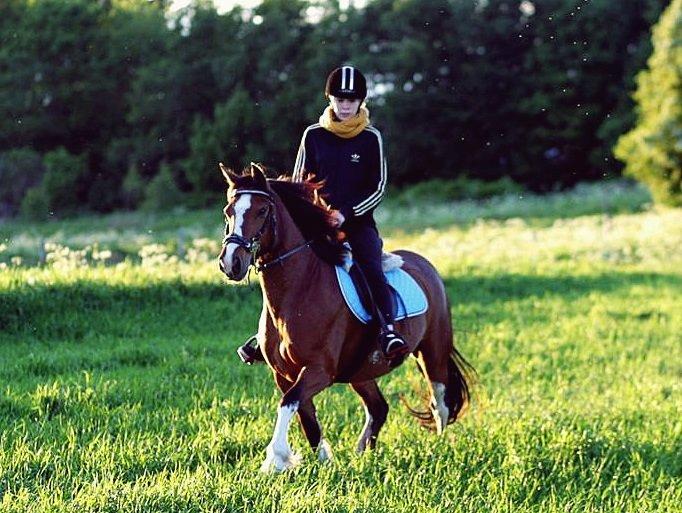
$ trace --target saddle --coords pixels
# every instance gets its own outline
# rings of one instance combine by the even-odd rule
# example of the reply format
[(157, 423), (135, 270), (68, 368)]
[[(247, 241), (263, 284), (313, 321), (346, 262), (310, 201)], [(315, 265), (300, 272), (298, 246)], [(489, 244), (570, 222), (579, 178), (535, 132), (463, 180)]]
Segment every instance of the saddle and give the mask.
[[(424, 292), (414, 279), (405, 271), (401, 268), (402, 260), (396, 255), (390, 255), (382, 258), (382, 266), (389, 285), (389, 290), (394, 296), (394, 320), (399, 320), (423, 314), (428, 308), (428, 301)], [(370, 300), (371, 295), (367, 289), (367, 284), (358, 267), (349, 260), (342, 266), (335, 266), (336, 274), (340, 289), (347, 306), (358, 320), (365, 324), (369, 324), (373, 318), (373, 306)], [(386, 270), (387, 266), (391, 270)]]

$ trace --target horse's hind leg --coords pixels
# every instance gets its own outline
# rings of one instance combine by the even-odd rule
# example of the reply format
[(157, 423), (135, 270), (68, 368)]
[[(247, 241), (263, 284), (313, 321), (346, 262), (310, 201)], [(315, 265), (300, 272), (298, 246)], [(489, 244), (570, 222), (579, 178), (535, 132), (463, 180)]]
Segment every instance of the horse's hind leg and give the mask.
[(447, 425), (456, 420), (469, 399), (468, 371), (471, 367), (455, 349), (452, 342), (452, 326), (449, 317), (449, 307), (446, 314), (432, 323), (418, 348), (417, 355), (420, 366), (427, 376), (431, 397), (430, 409), (433, 423), (438, 434), (442, 434)]
[(351, 386), (355, 392), (359, 394), (365, 407), (366, 415), (366, 423), (358, 441), (357, 452), (361, 454), (366, 448), (374, 449), (381, 428), (385, 422), (389, 408), (375, 380), (371, 380), (359, 383), (351, 383)]
[(437, 433), (442, 434), (448, 422), (450, 412), (445, 400), (445, 392), (447, 384), (447, 359), (443, 360), (437, 353), (439, 353), (425, 346), (425, 340), (420, 346), (417, 356), (420, 367), (427, 378), (431, 400), (429, 405), (430, 411), (430, 417), (426, 419), (429, 425), (435, 427)]

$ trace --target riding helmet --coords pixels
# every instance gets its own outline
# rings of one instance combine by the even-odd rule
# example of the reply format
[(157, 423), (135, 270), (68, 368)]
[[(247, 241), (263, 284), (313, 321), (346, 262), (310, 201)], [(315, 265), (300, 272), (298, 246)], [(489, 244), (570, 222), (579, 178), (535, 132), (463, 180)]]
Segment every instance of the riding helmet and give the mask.
[(327, 99), (331, 96), (339, 98), (356, 99), (364, 100), (367, 94), (367, 89), (366, 80), (363, 74), (357, 69), (351, 66), (343, 66), (333, 70), (327, 77), (325, 88), (325, 95)]

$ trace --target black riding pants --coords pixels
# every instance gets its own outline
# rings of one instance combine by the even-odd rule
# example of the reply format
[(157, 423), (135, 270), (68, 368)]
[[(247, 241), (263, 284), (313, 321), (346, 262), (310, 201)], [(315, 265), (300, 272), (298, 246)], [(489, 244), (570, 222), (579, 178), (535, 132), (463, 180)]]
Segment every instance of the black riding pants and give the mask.
[(356, 218), (344, 224), (342, 228), (345, 232), (352, 249), (354, 260), (359, 266), (366, 278), (376, 306), (381, 313), (386, 323), (390, 325), (393, 321), (394, 303), (385, 276), (382, 271), (381, 257), (383, 244), (373, 219)]

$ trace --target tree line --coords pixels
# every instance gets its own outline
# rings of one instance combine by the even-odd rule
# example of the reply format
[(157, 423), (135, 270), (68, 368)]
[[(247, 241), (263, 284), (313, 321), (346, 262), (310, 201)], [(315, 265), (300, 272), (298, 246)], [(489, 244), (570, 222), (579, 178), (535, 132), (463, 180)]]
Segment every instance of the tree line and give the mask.
[(363, 8), (341, 8), (338, 1), (265, 0), (253, 10), (238, 7), (220, 14), (210, 1), (196, 0), (190, 7), (170, 14), (168, 1), (116, 0), (3, 0), (0, 7), (0, 215), (61, 216), (84, 209), (99, 211), (141, 207), (161, 209), (181, 203), (198, 207), (214, 201), (224, 188), (216, 166), (219, 160), (236, 169), (257, 160), (282, 173), (291, 169), (303, 128), (317, 120), (325, 104), (322, 92), (326, 73), (340, 64), (353, 63), (367, 75), (371, 91), (368, 103), (372, 120), (384, 132), (392, 185), (402, 185), (433, 178), (511, 179), (532, 190), (551, 190), (622, 173), (611, 152), (618, 138), (633, 127), (635, 115), (630, 94), (635, 88), (635, 76), (651, 53), (650, 29), (667, 3), (663, 0), (523, 0), (371, 0)]

